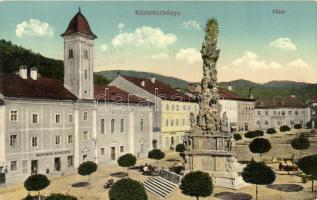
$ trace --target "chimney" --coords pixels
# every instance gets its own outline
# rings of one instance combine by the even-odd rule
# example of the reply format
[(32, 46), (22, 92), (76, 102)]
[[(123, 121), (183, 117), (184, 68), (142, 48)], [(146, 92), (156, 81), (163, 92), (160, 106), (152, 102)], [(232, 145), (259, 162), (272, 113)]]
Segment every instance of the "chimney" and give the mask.
[(141, 86), (144, 87), (145, 87), (145, 81), (143, 79), (141, 82)]
[(30, 75), (31, 79), (36, 80), (37, 80), (38, 76), (37, 68), (32, 67), (30, 71)]
[(230, 85), (228, 85), (228, 90), (231, 91), (232, 91), (232, 86)]
[(23, 79), (27, 79), (27, 67), (25, 66), (20, 66), (19, 73), (20, 77)]
[(154, 85), (155, 81), (155, 77), (153, 76), (151, 76), (151, 81)]

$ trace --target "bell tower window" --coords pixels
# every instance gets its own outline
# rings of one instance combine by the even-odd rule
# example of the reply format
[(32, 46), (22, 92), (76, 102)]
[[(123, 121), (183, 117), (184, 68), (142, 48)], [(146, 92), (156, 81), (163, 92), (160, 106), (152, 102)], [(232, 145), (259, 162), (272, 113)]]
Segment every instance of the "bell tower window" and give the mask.
[(85, 79), (89, 78), (88, 77), (88, 73), (87, 69), (85, 69), (84, 74)]
[(69, 49), (68, 53), (68, 57), (69, 59), (73, 58), (73, 50), (71, 49)]
[(88, 50), (84, 50), (84, 58), (87, 59), (89, 58), (88, 54)]

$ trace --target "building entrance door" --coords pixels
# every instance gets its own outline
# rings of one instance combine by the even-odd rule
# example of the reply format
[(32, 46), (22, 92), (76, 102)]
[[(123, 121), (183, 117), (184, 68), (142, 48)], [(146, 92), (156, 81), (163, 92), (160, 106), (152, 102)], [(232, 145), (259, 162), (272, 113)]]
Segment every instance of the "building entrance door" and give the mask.
[(110, 147), (110, 152), (111, 150), (110, 154), (111, 156), (111, 160), (115, 160), (116, 159), (115, 148), (116, 147)]
[(248, 123), (245, 123), (245, 131), (248, 131)]
[(60, 157), (56, 157), (54, 161), (54, 167), (55, 171), (60, 171), (61, 169), (61, 162)]
[(38, 160), (32, 160), (31, 163), (31, 174), (37, 174), (38, 172)]

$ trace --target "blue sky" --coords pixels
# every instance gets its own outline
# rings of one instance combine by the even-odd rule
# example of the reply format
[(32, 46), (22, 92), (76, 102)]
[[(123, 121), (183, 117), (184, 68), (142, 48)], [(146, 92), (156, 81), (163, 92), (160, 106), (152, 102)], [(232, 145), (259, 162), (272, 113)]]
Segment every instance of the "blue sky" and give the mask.
[[(92, 30), (99, 37), (95, 40), (94, 55), (94, 65), (95, 71), (121, 69), (153, 72), (177, 77), (191, 81), (197, 81), (201, 79), (202, 64), (199, 52), (204, 34), (202, 30), (205, 22), (210, 17), (216, 17), (219, 24), (218, 48), (222, 49), (218, 63), (219, 81), (225, 81), (243, 78), (258, 82), (266, 82), (272, 80), (291, 80), (317, 83), (317, 61), (315, 57), (317, 50), (317, 2), (251, 2), (247, 1), (239, 2), (84, 2), (45, 2), (0, 2), (0, 37), (49, 57), (63, 59), (63, 39), (59, 36), (66, 29), (69, 22), (81, 5), (81, 10), (89, 22)], [(181, 13), (177, 16), (165, 15), (139, 16), (135, 14), (135, 10), (171, 10)], [(273, 14), (274, 9), (284, 10), (285, 14)]]

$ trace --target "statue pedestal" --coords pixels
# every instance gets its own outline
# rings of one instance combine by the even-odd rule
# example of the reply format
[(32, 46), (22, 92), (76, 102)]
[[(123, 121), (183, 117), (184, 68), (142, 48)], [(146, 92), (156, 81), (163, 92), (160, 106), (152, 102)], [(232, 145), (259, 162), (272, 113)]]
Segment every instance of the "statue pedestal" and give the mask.
[(237, 161), (233, 150), (234, 142), (230, 134), (226, 133), (213, 133), (199, 129), (200, 128), (195, 128), (190, 136), (191, 146), (190, 150), (187, 153), (188, 159), (188, 163), (186, 167), (186, 172), (199, 170), (209, 173), (213, 180), (214, 186), (224, 187), (234, 189), (236, 189), (246, 185), (241, 176), (239, 176), (237, 170), (240, 164)]

